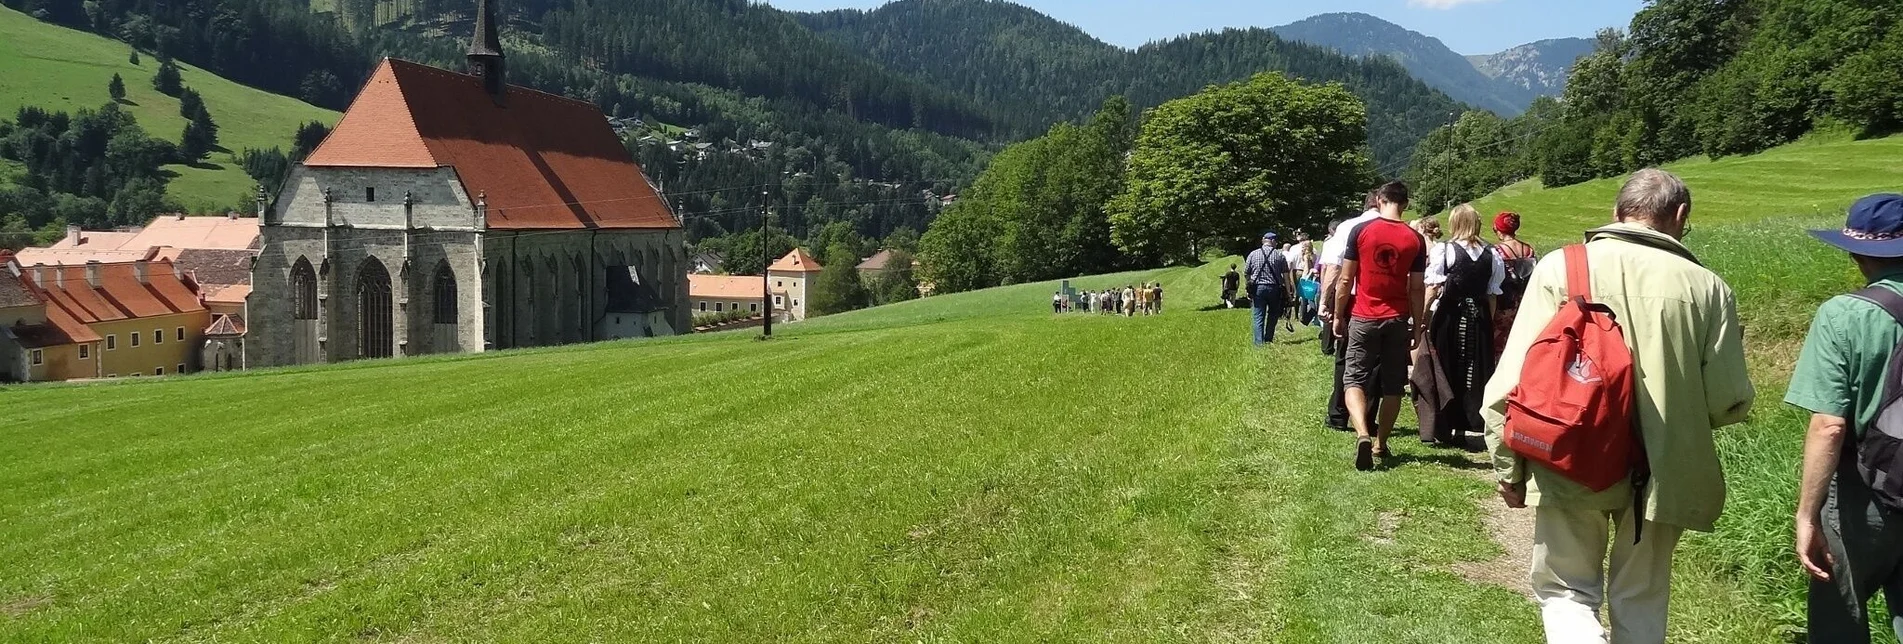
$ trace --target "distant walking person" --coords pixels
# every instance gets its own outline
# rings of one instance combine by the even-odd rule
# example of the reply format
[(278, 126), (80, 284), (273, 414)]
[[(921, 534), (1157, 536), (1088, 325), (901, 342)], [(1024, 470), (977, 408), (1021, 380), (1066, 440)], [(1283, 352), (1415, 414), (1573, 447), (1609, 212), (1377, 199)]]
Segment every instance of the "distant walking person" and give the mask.
[(1507, 271), (1497, 303), (1493, 328), (1496, 336), (1494, 347), (1496, 360), (1503, 351), (1508, 333), (1512, 327), (1530, 275), (1536, 263), (1536, 251), (1533, 246), (1517, 238), (1517, 233), (1521, 226), (1521, 216), (1511, 212), (1501, 212), (1493, 219), (1492, 226), (1499, 241), (1496, 249)]
[(1424, 342), (1411, 377), (1421, 440), (1432, 445), (1466, 446), (1466, 433), (1483, 434), (1485, 429), (1480, 414), (1484, 387), (1492, 375), (1496, 361), (1493, 345), (1493, 309), (1506, 269), (1493, 247), (1480, 239), (1480, 215), (1471, 205), (1461, 204), (1449, 215), (1450, 241), (1430, 246), (1425, 279), (1429, 311), (1428, 341)]
[(1163, 288), (1160, 282), (1154, 282), (1152, 288), (1151, 298), (1153, 307), (1156, 313), (1159, 314), (1163, 311)]
[[(1596, 493), (1557, 472), (1526, 461), (1502, 441), (1509, 394), (1521, 384), (1526, 355), (1568, 300), (1568, 258), (1563, 252), (1548, 257), (1533, 270), (1522, 307), (1495, 375), (1486, 388), (1484, 415), (1501, 498), (1510, 507), (1536, 506), (1530, 582), (1550, 643), (1607, 642), (1598, 611), (1609, 602), (1611, 641), (1626, 644), (1664, 643), (1673, 553), (1683, 530), (1711, 531), (1724, 503), (1725, 485), (1712, 430), (1745, 420), (1753, 402), (1735, 299), (1727, 283), (1700, 264), (1682, 242), (1692, 203), (1690, 191), (1676, 176), (1652, 168), (1633, 174), (1617, 195), (1615, 223), (1586, 232), (1585, 267), (1593, 305), (1606, 307), (1621, 326), (1633, 363), (1637, 429), (1645, 458), (1655, 465), (1637, 500), (1630, 480)], [(1588, 377), (1599, 372), (1573, 364)]]
[(1136, 292), (1134, 286), (1127, 285), (1121, 294), (1123, 312), (1126, 317), (1131, 317), (1135, 315), (1138, 303)]
[(1897, 483), (1903, 462), (1898, 453), (1899, 425), (1886, 410), (1896, 409), (1891, 396), (1903, 383), (1890, 381), (1903, 332), (1903, 195), (1885, 194), (1863, 198), (1851, 208), (1843, 231), (1813, 231), (1813, 236), (1848, 252), (1870, 286), (1854, 294), (1839, 296), (1820, 306), (1798, 360), (1785, 401), (1812, 413), (1805, 446), (1796, 520), (1796, 546), (1801, 564), (1811, 577), (1808, 605), (1808, 641), (1859, 644), (1870, 642), (1867, 603), (1880, 588), (1886, 595), (1890, 628), (1903, 638), (1903, 486)]
[[(1349, 232), (1339, 272), (1333, 332), (1348, 343), (1343, 398), (1357, 435), (1355, 467), (1363, 471), (1374, 469), (1375, 461), (1389, 456), (1388, 442), (1407, 383), (1411, 350), (1420, 342), (1425, 326), (1425, 239), (1400, 218), (1409, 201), (1407, 185), (1393, 181), (1377, 189), (1380, 217), (1362, 224)], [(1366, 414), (1370, 397), (1380, 397), (1378, 418)]]
[(1052, 300), (1053, 312), (1061, 314), (1064, 308), (1064, 298), (1061, 290), (1054, 293)]
[(1246, 259), (1244, 273), (1250, 287), (1254, 345), (1260, 346), (1274, 341), (1277, 321), (1282, 317), (1283, 311), (1292, 295), (1293, 282), (1292, 271), (1285, 257), (1276, 245), (1277, 234), (1265, 231), (1261, 239), (1261, 247), (1251, 252)]
[(1227, 272), (1221, 278), (1221, 297), (1224, 308), (1234, 308), (1234, 304), (1240, 283), (1241, 277), (1235, 264), (1231, 264)]

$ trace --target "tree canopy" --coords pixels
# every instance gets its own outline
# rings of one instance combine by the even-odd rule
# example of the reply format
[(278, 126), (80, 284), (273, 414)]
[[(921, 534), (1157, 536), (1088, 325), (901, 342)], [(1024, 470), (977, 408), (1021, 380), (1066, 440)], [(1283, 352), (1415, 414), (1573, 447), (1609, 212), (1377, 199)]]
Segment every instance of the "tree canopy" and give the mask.
[(1356, 198), (1373, 181), (1365, 134), (1366, 112), (1359, 99), (1339, 85), (1307, 85), (1273, 72), (1166, 103), (1148, 113), (1129, 161), (1127, 188), (1109, 204), (1113, 240), (1121, 251), (1141, 262), (1195, 262), (1203, 249), (1241, 250), (1266, 229), (1318, 228), (1326, 221), (1353, 211)]

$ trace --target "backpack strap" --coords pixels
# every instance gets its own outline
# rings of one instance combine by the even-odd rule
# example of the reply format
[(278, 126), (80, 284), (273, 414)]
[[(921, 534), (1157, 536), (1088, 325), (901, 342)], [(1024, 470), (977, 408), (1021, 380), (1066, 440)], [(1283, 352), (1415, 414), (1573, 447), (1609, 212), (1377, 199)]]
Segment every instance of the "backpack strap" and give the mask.
[(1888, 288), (1873, 284), (1853, 294), (1851, 296), (1876, 305), (1881, 308), (1900, 324), (1903, 324), (1903, 296)]
[(1590, 276), (1590, 269), (1587, 250), (1584, 244), (1575, 244), (1564, 248), (1564, 254), (1567, 271), (1567, 281), (1566, 290), (1569, 297), (1581, 299), (1589, 302), (1593, 299)]

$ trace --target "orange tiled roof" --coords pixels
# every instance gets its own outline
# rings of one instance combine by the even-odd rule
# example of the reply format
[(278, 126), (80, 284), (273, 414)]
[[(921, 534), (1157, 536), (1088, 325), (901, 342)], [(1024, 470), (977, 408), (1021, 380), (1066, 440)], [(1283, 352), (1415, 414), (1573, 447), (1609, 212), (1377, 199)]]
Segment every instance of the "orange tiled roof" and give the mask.
[(42, 265), (80, 265), (92, 261), (107, 263), (128, 262), (143, 259), (169, 259), (178, 257), (184, 250), (222, 250), (239, 251), (256, 248), (259, 240), (259, 222), (258, 218), (194, 217), (159, 216), (138, 232), (108, 232), (82, 231), (78, 236), (83, 242), (75, 243), (75, 236), (67, 236), (48, 247), (22, 249), (17, 257), (23, 266)]
[(244, 284), (237, 285), (210, 285), (201, 287), (204, 301), (208, 303), (231, 304), (244, 304), (253, 289), (252, 285)]
[(689, 298), (735, 300), (762, 300), (765, 289), (761, 276), (731, 276), (696, 274), (689, 274)]
[(47, 265), (81, 265), (91, 261), (107, 263), (128, 262), (144, 259), (148, 253), (144, 250), (134, 250), (118, 248), (60, 247), (43, 248), (29, 247), (20, 250), (16, 257), (18, 262), (23, 266)]
[(135, 232), (119, 232), (81, 231), (77, 237), (71, 236), (64, 237), (52, 244), (49, 248), (60, 249), (73, 249), (118, 250), (139, 234)]
[(35, 288), (37, 295), (48, 302), (48, 321), (56, 320), (56, 311), (81, 324), (160, 316), (206, 310), (195, 292), (174, 275), (170, 262), (151, 262), (147, 268), (147, 279), (143, 284), (137, 279), (135, 263), (96, 264), (100, 286), (94, 287), (87, 280), (88, 266), (40, 267), (26, 269), (22, 274)]
[(383, 167), (416, 168), (453, 167), (471, 199), (483, 194), (488, 208), (488, 227), (499, 229), (678, 228), (678, 223), (613, 132), (602, 113), (591, 104), (511, 85), (500, 107), (488, 96), (480, 78), (386, 57), (375, 70), (334, 130), (303, 164), (316, 167)]
[(204, 216), (200, 217), (160, 216), (148, 224), (123, 246), (128, 249), (144, 250), (154, 247), (169, 247), (181, 249), (216, 249), (239, 250), (256, 248), (259, 240), (259, 220), (255, 217)]
[(768, 271), (793, 272), (809, 273), (822, 270), (821, 264), (803, 249), (797, 247), (769, 267)]

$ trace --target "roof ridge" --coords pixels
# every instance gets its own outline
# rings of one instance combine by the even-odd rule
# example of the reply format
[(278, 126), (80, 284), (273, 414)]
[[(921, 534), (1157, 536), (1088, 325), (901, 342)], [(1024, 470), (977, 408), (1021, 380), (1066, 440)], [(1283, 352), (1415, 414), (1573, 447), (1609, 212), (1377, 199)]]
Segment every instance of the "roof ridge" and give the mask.
[[(593, 103), (513, 83), (504, 83), (509, 92), (509, 100), (515, 100), (519, 94), (546, 99), (552, 101), (587, 107), (599, 110)], [(480, 77), (394, 57), (385, 57), (387, 61), (403, 64), (419, 71), (438, 74), (451, 78), (480, 83)]]

